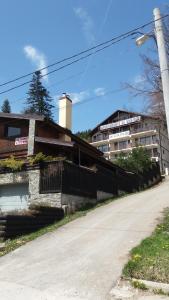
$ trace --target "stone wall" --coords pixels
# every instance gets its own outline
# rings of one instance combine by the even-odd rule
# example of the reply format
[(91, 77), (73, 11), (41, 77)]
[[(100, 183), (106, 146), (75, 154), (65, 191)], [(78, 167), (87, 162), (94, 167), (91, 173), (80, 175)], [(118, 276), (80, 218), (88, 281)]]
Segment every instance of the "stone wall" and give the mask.
[(29, 173), (29, 185), (30, 203), (28, 204), (35, 204), (40, 203), (47, 204), (52, 207), (61, 207), (61, 193), (52, 193), (46, 194), (48, 193), (42, 194), (39, 193), (40, 181), (40, 170), (38, 169), (36, 170), (30, 170)]
[(98, 200), (82, 196), (73, 195), (65, 194), (62, 193), (61, 196), (61, 205), (65, 212), (67, 212), (72, 213), (88, 204), (96, 204)]
[(6, 173), (0, 174), (0, 186), (5, 185), (13, 185), (18, 184), (27, 183), (29, 184), (29, 188), (28, 207), (32, 204), (47, 204), (48, 206), (55, 207), (61, 207), (61, 193), (40, 194), (39, 192), (40, 170), (38, 169), (33, 169), (35, 170), (21, 171), (22, 172)]
[(29, 179), (28, 172), (22, 171), (23, 172), (11, 173), (6, 173), (0, 174), (0, 185), (14, 184), (21, 183), (28, 183)]
[(101, 191), (98, 190), (97, 193), (97, 202), (112, 198), (112, 197), (116, 196), (114, 194), (110, 193), (108, 193)]

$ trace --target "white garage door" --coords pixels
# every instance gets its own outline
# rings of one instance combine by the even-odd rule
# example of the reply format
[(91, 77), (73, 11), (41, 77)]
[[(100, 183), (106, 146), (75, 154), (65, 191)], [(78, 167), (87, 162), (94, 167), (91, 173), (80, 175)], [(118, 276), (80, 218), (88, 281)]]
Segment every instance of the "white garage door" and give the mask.
[(16, 184), (14, 185), (8, 185), (0, 186), (0, 211), (5, 212), (5, 211), (9, 211), (18, 210), (27, 209), (28, 205), (28, 184)]

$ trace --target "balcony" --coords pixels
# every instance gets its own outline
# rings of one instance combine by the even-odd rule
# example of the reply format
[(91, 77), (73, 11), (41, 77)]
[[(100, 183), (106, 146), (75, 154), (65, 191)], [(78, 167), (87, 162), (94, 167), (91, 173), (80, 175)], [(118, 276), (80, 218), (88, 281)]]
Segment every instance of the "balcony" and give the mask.
[(132, 151), (132, 149), (134, 149), (138, 147), (145, 147), (146, 149), (150, 149), (157, 148), (158, 146), (158, 144), (157, 143), (153, 143), (153, 142), (149, 144), (139, 145), (138, 146), (131, 144), (131, 143), (126, 146), (127, 147), (122, 147), (122, 146), (114, 148), (110, 148), (109, 154), (110, 153), (117, 153), (124, 152), (124, 153)]
[(130, 130), (122, 131), (116, 133), (110, 134), (100, 134), (91, 140), (93, 141), (90, 143), (94, 146), (98, 146), (106, 143), (113, 142), (116, 140), (121, 140), (134, 137), (148, 136), (152, 134), (153, 135), (157, 134), (157, 129), (156, 129), (152, 126), (147, 126), (143, 128), (136, 128), (138, 129), (131, 128)]
[(125, 137), (130, 136), (130, 131), (128, 130), (129, 131), (124, 131), (109, 135), (109, 140), (115, 140), (120, 139)]
[(131, 128), (130, 133), (133, 135), (146, 135), (146, 134), (148, 135), (152, 133), (153, 134), (157, 133), (157, 131), (154, 127), (150, 126), (146, 126), (148, 127), (133, 129), (135, 128)]
[(114, 153), (127, 152), (131, 151), (133, 147), (132, 146), (131, 144), (129, 145), (124, 148), (122, 147), (112, 149), (114, 148), (112, 148), (110, 149), (110, 153)]
[(98, 136), (94, 139), (91, 140), (93, 141), (89, 144), (93, 144), (91, 145), (95, 146), (103, 144), (108, 143), (109, 139), (108, 140), (108, 136), (98, 135), (100, 136)]

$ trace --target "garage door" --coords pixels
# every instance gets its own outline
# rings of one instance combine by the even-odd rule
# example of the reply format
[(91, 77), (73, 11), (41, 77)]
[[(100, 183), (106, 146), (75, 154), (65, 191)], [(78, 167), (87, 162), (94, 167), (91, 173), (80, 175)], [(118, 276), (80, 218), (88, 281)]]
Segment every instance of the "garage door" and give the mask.
[(13, 185), (8, 185), (0, 186), (0, 209), (2, 212), (9, 211), (18, 210), (27, 209), (28, 205), (28, 184), (17, 184)]

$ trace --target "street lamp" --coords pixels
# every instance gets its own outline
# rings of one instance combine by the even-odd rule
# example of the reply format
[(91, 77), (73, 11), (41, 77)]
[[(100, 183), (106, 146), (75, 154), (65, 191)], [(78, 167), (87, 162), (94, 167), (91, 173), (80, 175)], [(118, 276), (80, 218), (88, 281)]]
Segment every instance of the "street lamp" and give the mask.
[(155, 35), (153, 34), (144, 34), (137, 38), (136, 41), (137, 46), (141, 46), (149, 37), (153, 37), (155, 40), (157, 45), (159, 58), (160, 67), (162, 83), (163, 95), (165, 108), (167, 125), (168, 133), (168, 138), (169, 136), (169, 70), (167, 52), (166, 52), (164, 35), (163, 32), (163, 28), (161, 16), (159, 8), (155, 8), (153, 11), (154, 16), (155, 28)]
[(158, 49), (157, 40), (155, 34), (156, 33), (148, 33), (144, 34), (140, 32), (136, 32), (137, 34), (139, 33), (142, 35), (140, 36), (136, 39), (136, 45), (138, 46), (142, 46), (149, 38), (153, 38), (155, 43)]
[(145, 41), (149, 39), (149, 35), (145, 34), (142, 35), (136, 39), (136, 45), (139, 46), (140, 46), (145, 43)]

